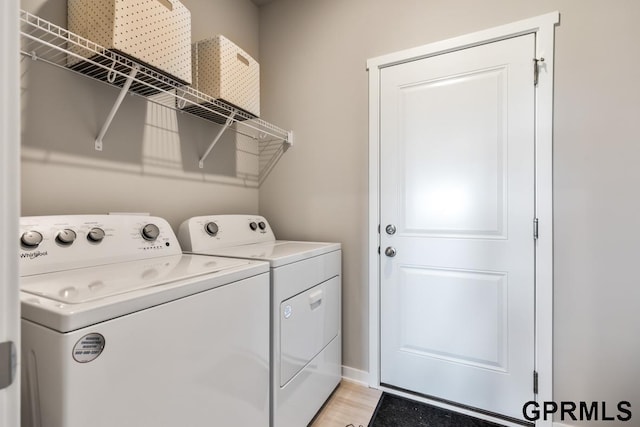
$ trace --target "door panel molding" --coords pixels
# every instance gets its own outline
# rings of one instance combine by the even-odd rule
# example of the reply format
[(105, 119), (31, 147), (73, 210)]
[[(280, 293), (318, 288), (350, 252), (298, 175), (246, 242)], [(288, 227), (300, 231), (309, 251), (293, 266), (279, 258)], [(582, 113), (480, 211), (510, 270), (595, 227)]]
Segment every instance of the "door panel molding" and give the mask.
[[(449, 362), (478, 367), (503, 373), (508, 372), (506, 339), (507, 335), (507, 272), (502, 272), (405, 266), (401, 266), (400, 294), (409, 296), (398, 302), (404, 308), (403, 316), (409, 319), (416, 318), (419, 313), (437, 314), (443, 306), (451, 307), (448, 302), (456, 302), (452, 309), (446, 309), (449, 323), (458, 326), (455, 333), (442, 334), (440, 329), (425, 330), (423, 324), (404, 322), (407, 327), (398, 338), (401, 351), (411, 352), (445, 360)], [(481, 351), (472, 353), (472, 346), (464, 345), (464, 341), (483, 339)], [(475, 288), (471, 298), (460, 300), (465, 287)], [(413, 278), (421, 279), (427, 275), (431, 280), (428, 286), (420, 286)], [(409, 297), (417, 294), (403, 291), (415, 285), (418, 292), (423, 293), (419, 299)], [(489, 305), (498, 310), (483, 312), (477, 309), (485, 305)], [(452, 335), (466, 337), (462, 340), (451, 340)], [(438, 317), (434, 316), (428, 324), (435, 324)], [(492, 316), (495, 311), (499, 312), (499, 317)], [(466, 325), (475, 325), (471, 329)]]
[[(535, 93), (535, 216), (538, 220), (540, 233), (536, 241), (535, 346), (535, 368), (538, 373), (539, 383), (537, 401), (552, 401), (553, 367), (553, 351), (552, 342), (553, 322), (552, 309), (553, 293), (552, 166), (553, 73), (554, 67), (554, 32), (561, 16), (558, 11), (509, 24), (369, 59), (367, 65), (369, 76), (369, 242), (369, 385), (375, 388), (382, 388), (380, 374), (380, 258), (379, 252), (380, 238), (379, 229), (380, 215), (380, 70), (392, 66), (526, 34), (536, 34), (536, 57), (545, 57), (545, 67), (541, 68)], [(551, 421), (537, 421), (537, 426), (552, 426)], [(429, 402), (438, 406), (438, 402)], [(482, 418), (483, 414), (474, 414)]]
[[(493, 122), (491, 117), (506, 115), (508, 91), (507, 86), (507, 66), (478, 70), (446, 78), (441, 77), (414, 85), (399, 86), (400, 115), (405, 116), (408, 112), (420, 110), (415, 106), (424, 105), (429, 98), (437, 108), (429, 108), (430, 120), (411, 120), (410, 115), (405, 122), (413, 124), (408, 128), (404, 126), (401, 131), (433, 140), (432, 144), (409, 147), (398, 134), (398, 150), (407, 154), (399, 161), (404, 178), (399, 186), (399, 193), (404, 196), (404, 201), (399, 204), (412, 207), (405, 212), (406, 216), (398, 221), (402, 232), (408, 231), (425, 236), (506, 239), (506, 172), (507, 160), (505, 147), (508, 131), (507, 126), (500, 126), (503, 121)], [(439, 187), (424, 188), (423, 184), (452, 167), (459, 166), (460, 161), (468, 162), (467, 174), (473, 174), (473, 179), (445, 189)], [(467, 116), (474, 119), (472, 126), (456, 127), (455, 135), (451, 135), (451, 125), (445, 118), (453, 112), (464, 122)], [(491, 209), (476, 209), (483, 207), (469, 194), (481, 194), (492, 197)], [(491, 135), (490, 140), (498, 142), (491, 147), (479, 144), (468, 135)], [(479, 164), (490, 164), (497, 173), (488, 177), (483, 173), (489, 168), (473, 168)], [(479, 94), (471, 99), (460, 100), (455, 96), (458, 91)], [(485, 116), (478, 119), (478, 111), (482, 111)], [(432, 162), (426, 164), (423, 160), (432, 158)], [(474, 215), (468, 215), (469, 210), (474, 208)], [(416, 191), (415, 186), (420, 186), (422, 191)]]

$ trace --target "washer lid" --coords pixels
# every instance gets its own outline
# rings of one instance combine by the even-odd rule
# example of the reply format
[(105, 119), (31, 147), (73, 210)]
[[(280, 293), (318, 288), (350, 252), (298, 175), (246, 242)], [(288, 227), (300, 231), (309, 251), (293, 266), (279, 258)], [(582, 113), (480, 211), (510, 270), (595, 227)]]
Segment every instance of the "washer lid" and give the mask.
[(245, 260), (222, 258), (199, 257), (184, 255), (174, 255), (138, 261), (124, 262), (101, 266), (91, 267), (23, 277), (19, 288), (24, 292), (66, 304), (81, 304), (135, 291), (159, 286), (185, 279), (196, 278), (200, 276), (209, 275), (228, 269), (248, 264)]
[(321, 255), (341, 249), (340, 243), (315, 242), (295, 241), (276, 241), (263, 243), (243, 245), (214, 249), (210, 251), (204, 251), (200, 254), (213, 255), (269, 261), (272, 268), (277, 267), (312, 257)]
[(21, 278), (21, 314), (22, 318), (60, 332), (68, 332), (184, 298), (225, 286), (232, 286), (245, 279), (268, 282), (269, 264), (261, 261), (219, 258), (194, 255), (174, 255), (146, 260), (141, 260), (30, 276)]

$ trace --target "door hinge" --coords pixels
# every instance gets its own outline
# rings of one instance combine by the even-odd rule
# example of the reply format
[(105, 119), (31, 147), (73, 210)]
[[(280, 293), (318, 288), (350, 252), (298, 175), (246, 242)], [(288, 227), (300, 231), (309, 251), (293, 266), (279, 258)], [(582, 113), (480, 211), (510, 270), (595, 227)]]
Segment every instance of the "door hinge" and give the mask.
[(539, 235), (538, 218), (534, 218), (533, 223), (533, 236), (534, 240), (537, 240)]
[(14, 382), (17, 364), (16, 359), (16, 348), (14, 343), (10, 341), (0, 343), (0, 390), (8, 387)]
[(545, 61), (546, 60), (543, 57), (539, 58), (535, 58), (533, 59), (534, 65), (534, 86), (538, 86), (539, 73), (540, 63)]
[(538, 394), (538, 375), (537, 371), (533, 371), (533, 390), (534, 394)]

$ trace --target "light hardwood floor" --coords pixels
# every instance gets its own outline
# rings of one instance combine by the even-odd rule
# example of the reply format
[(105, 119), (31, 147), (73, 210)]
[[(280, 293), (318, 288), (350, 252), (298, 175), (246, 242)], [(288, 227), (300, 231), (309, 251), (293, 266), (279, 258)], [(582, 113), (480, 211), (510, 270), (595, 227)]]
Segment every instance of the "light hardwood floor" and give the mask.
[(343, 379), (338, 387), (310, 425), (310, 427), (343, 427), (351, 425), (355, 427), (367, 427), (382, 393), (380, 390), (375, 390), (354, 382)]

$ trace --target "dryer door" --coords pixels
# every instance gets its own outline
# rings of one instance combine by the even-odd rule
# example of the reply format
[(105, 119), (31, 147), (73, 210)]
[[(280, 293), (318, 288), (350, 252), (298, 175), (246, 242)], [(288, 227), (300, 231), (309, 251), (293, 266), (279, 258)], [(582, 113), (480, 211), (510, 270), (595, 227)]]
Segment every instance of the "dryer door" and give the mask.
[(280, 386), (283, 386), (303, 368), (334, 338), (338, 335), (340, 320), (340, 276), (328, 280), (280, 303), (280, 343), (281, 349)]

